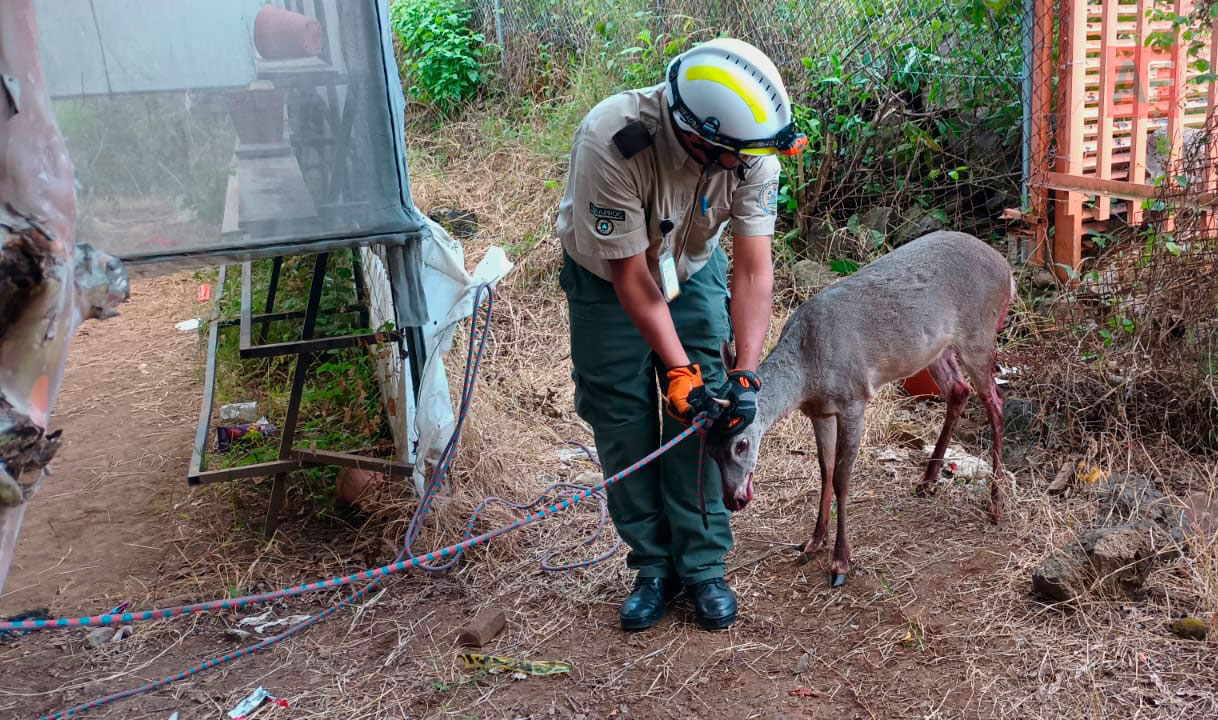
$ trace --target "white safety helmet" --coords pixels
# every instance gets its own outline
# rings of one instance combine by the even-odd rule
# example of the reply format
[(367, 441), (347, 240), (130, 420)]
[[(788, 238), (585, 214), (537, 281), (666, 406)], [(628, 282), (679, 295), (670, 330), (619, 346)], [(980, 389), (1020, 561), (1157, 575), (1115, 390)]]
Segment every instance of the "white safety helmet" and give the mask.
[(795, 131), (790, 101), (776, 66), (765, 54), (751, 44), (735, 39), (720, 38), (709, 41), (684, 52), (670, 62), (667, 71), (668, 102), (677, 124), (681, 129), (695, 133), (708, 142), (746, 155), (799, 154), (807, 144), (806, 136)]

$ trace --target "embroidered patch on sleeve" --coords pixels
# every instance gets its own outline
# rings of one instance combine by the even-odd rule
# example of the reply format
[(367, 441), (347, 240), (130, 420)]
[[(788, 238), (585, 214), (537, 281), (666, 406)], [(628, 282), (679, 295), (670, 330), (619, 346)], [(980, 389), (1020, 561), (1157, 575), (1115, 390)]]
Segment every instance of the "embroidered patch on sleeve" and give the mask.
[(777, 214), (778, 188), (778, 182), (772, 181), (762, 187), (759, 193), (759, 203), (764, 212), (773, 215)]
[(613, 221), (601, 218), (595, 224), (595, 229), (597, 233), (603, 236), (606, 236), (612, 233), (614, 229)]
[[(606, 220), (625, 222), (626, 218), (626, 213), (622, 210), (599, 207), (590, 201), (589, 206), (589, 212), (594, 217)], [(599, 229), (599, 222), (597, 228)]]

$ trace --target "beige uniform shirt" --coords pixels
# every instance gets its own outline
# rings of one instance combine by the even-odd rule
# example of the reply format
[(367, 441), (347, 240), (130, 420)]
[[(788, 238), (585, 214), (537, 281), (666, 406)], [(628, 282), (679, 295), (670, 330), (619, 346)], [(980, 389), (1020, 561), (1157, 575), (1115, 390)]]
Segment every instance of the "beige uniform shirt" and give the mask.
[[(752, 165), (742, 180), (736, 171), (712, 167), (708, 172), (678, 143), (668, 110), (664, 84), (648, 88), (621, 92), (601, 101), (589, 112), (577, 130), (572, 147), (566, 189), (559, 206), (556, 229), (563, 247), (576, 263), (605, 280), (610, 280), (609, 261), (645, 252), (653, 275), (659, 283), (658, 258), (665, 249), (672, 253), (676, 262), (678, 280), (683, 282), (707, 263), (728, 221), (735, 236), (772, 235), (775, 225), (780, 165), (774, 155), (749, 158)], [(643, 147), (627, 158), (613, 137), (631, 122), (641, 123), (651, 138), (649, 144), (637, 124), (630, 136)]]

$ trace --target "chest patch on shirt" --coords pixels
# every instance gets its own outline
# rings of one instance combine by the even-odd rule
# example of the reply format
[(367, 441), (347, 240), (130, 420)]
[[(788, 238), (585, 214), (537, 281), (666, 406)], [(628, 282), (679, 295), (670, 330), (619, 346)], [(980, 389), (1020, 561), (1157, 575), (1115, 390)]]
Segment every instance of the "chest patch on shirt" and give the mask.
[(592, 216), (601, 219), (624, 222), (627, 216), (623, 210), (600, 207), (590, 202), (589, 205), (589, 211)]

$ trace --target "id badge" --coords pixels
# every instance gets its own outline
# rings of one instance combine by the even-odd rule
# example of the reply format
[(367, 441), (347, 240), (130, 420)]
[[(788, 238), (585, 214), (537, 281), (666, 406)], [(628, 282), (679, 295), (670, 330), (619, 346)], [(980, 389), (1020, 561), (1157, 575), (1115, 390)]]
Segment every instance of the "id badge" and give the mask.
[(675, 261), (670, 251), (663, 251), (659, 257), (659, 267), (661, 284), (661, 288), (666, 300), (670, 302), (680, 294), (680, 290), (676, 272)]

